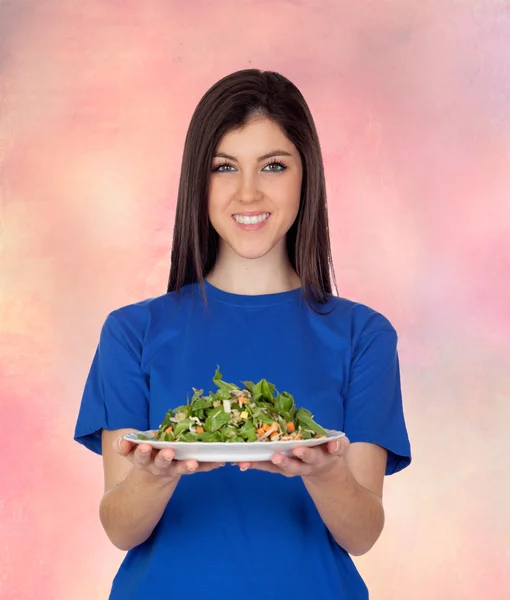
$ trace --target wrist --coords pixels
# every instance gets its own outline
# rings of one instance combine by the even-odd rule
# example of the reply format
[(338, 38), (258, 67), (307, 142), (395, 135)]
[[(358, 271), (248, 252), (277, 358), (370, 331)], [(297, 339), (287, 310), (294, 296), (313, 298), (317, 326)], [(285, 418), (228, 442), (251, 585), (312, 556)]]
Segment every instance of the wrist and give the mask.
[(177, 474), (168, 475), (166, 476), (156, 475), (147, 470), (133, 466), (129, 476), (134, 485), (138, 486), (142, 486), (145, 488), (159, 489), (163, 490), (168, 488), (173, 489), (177, 484), (181, 476)]
[(303, 481), (307, 484), (318, 485), (330, 483), (332, 480), (339, 484), (346, 483), (350, 478), (351, 474), (344, 457), (339, 457), (334, 460), (330, 466), (320, 470), (317, 472), (313, 472), (309, 475), (302, 477)]

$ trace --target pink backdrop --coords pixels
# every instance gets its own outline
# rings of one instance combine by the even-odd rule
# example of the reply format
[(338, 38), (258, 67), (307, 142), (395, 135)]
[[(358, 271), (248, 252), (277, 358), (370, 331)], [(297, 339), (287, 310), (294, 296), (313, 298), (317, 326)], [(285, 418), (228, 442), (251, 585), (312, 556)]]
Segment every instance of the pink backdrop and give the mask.
[(71, 441), (81, 393), (103, 320), (111, 309), (165, 291), (182, 145), (191, 114), (202, 93), (223, 74), (250, 66), (281, 71), (301, 88), (315, 116), (325, 157), (336, 269), (341, 295), (370, 304), (387, 315), (399, 330), (407, 420), (414, 450), (413, 468), (386, 481), (387, 527), (371, 554), (356, 560), (376, 600), (506, 599), (510, 597), (508, 426), (510, 422), (510, 9), (505, 0), (406, 0), (353, 2), (225, 0), (221, 2), (20, 0), (2, 3), (0, 10), (1, 77), (0, 378), (3, 443), (0, 484), (0, 597), (5, 599), (80, 600), (105, 598), (123, 554), (109, 545), (97, 519), (102, 487), (101, 461)]

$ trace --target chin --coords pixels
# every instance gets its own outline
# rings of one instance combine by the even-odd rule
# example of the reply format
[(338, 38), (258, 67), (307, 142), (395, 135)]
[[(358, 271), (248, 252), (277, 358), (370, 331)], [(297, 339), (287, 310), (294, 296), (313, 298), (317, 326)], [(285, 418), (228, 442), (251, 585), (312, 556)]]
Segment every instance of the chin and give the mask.
[(265, 256), (269, 253), (271, 249), (263, 249), (265, 250), (260, 249), (240, 250), (233, 248), (234, 252), (240, 257), (244, 259), (250, 260), (254, 260), (259, 259)]
[(238, 256), (244, 259), (251, 260), (255, 260), (263, 257), (267, 255), (273, 249), (275, 245), (263, 245), (259, 244), (249, 245), (239, 245), (229, 244), (233, 252)]

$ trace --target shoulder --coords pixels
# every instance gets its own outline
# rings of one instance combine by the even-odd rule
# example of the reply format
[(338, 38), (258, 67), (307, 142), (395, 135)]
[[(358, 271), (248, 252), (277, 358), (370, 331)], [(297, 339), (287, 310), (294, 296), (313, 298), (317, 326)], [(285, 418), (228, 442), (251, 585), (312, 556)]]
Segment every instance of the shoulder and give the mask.
[(396, 337), (397, 333), (395, 328), (389, 318), (371, 306), (342, 297), (330, 295), (328, 302), (324, 305), (321, 311), (327, 313), (327, 317), (336, 325), (348, 330), (352, 340), (358, 340), (368, 335), (373, 335), (383, 331), (391, 333)]
[(146, 298), (114, 309), (107, 316), (103, 328), (107, 332), (113, 335), (119, 335), (132, 338), (144, 342), (163, 326), (179, 322), (179, 314), (189, 309), (191, 299), (195, 293), (191, 286), (187, 286), (178, 291), (166, 293), (158, 296)]

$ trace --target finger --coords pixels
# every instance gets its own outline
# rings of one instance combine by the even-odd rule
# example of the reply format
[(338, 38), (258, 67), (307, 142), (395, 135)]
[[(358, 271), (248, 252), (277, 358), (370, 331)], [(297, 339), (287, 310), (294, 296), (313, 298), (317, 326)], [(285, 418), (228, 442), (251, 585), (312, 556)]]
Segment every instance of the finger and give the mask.
[(152, 452), (152, 446), (145, 444), (140, 444), (134, 452), (133, 457), (133, 463), (140, 467), (145, 467), (149, 465), (153, 459)]
[(225, 463), (200, 463), (199, 467), (197, 471), (200, 472), (209, 472), (218, 468), (225, 466)]
[(197, 471), (199, 465), (196, 460), (188, 460), (184, 461), (176, 461), (176, 472), (180, 475), (193, 473)]
[(327, 448), (329, 453), (338, 456), (343, 456), (346, 452), (349, 447), (350, 443), (347, 437), (345, 436), (341, 438), (328, 443)]
[(262, 471), (273, 473), (281, 473), (278, 467), (269, 461), (263, 461), (259, 462), (245, 462), (237, 463), (241, 471), (245, 471), (249, 469), (257, 470)]
[(166, 449), (159, 451), (156, 455), (154, 459), (154, 463), (157, 468), (163, 472), (169, 470), (172, 464), (174, 457), (174, 453), (172, 449)]
[(171, 460), (175, 459), (175, 453), (173, 449), (171, 448), (164, 448), (158, 452), (158, 456), (165, 460)]
[(236, 463), (240, 470), (244, 472), (245, 471), (253, 467), (253, 463), (249, 462), (239, 462), (241, 463)]
[(302, 461), (295, 458), (288, 457), (278, 453), (273, 456), (273, 457), (271, 462), (279, 468), (283, 474), (296, 476), (298, 475), (302, 476), (307, 475), (311, 472), (313, 466), (303, 463)]
[(300, 447), (293, 450), (293, 455), (298, 459), (307, 464), (314, 465), (316, 466), (322, 464), (324, 460), (328, 458), (326, 454), (322, 448), (312, 448)]

